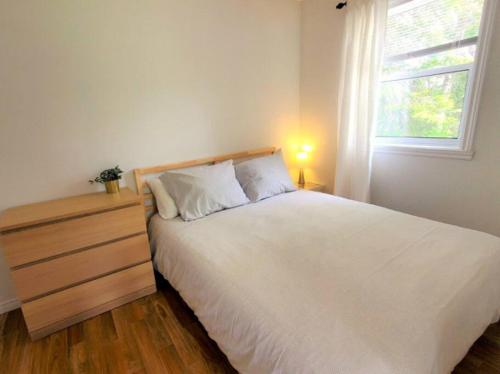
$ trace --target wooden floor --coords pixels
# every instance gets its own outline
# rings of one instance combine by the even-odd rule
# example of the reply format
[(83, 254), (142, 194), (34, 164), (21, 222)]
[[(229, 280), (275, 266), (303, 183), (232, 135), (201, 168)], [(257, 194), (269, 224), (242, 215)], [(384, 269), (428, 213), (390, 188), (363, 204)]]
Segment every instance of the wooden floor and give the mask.
[[(31, 343), (19, 309), (0, 316), (0, 373), (200, 373), (236, 373), (213, 341), (209, 339), (206, 333), (193, 314), (176, 293), (168, 284), (162, 284), (156, 294), (144, 298), (61, 331), (39, 341)], [(490, 327), (474, 346), (456, 370), (455, 374), (476, 373), (500, 373), (500, 325), (496, 324)]]

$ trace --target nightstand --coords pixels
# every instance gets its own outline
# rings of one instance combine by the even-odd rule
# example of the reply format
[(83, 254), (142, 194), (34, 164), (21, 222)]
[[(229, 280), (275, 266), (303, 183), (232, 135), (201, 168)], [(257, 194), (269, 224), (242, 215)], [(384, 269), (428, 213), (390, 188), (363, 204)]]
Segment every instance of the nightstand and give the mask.
[(7, 209), (0, 217), (0, 243), (7, 261), (28, 330), (32, 339), (38, 339), (73, 324), (155, 292), (156, 288), (143, 209), (138, 195), (126, 188), (118, 194), (95, 193)]
[(320, 192), (324, 192), (325, 190), (325, 185), (310, 182), (306, 182), (304, 186), (302, 186), (296, 185), (297, 188), (306, 190)]

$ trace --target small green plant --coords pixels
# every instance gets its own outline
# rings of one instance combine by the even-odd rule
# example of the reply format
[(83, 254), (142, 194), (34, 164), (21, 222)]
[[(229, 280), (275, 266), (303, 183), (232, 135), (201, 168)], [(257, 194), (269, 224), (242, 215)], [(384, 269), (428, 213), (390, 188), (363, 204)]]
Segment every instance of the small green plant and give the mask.
[(116, 180), (120, 180), (121, 178), (121, 174), (124, 172), (118, 167), (120, 166), (116, 166), (116, 167), (102, 171), (99, 176), (94, 179), (95, 180), (89, 180), (90, 185), (91, 184), (96, 183), (103, 183)]

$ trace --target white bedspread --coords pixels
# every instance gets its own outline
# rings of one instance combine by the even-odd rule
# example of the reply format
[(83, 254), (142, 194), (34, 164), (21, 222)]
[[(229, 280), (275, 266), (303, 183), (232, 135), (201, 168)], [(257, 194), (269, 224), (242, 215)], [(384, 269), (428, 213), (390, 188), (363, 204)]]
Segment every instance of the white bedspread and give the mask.
[(463, 357), (471, 345), (500, 314), (500, 239), (493, 236), (315, 192), (300, 191), (278, 196), (253, 204), (217, 213), (194, 222), (166, 221), (154, 216), (150, 226), (155, 266), (179, 292), (238, 371), (245, 373), (448, 373)]

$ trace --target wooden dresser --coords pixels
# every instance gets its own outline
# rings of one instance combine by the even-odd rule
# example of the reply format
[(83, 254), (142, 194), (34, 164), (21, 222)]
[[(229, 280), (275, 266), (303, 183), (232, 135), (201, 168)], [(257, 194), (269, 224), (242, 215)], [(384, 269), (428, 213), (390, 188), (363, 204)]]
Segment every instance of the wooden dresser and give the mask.
[(0, 217), (0, 243), (7, 261), (28, 329), (32, 339), (38, 339), (53, 332), (156, 291), (143, 208), (138, 196), (129, 189), (124, 189), (118, 194), (97, 193), (6, 209)]

